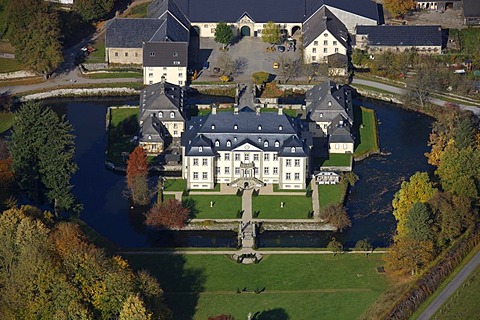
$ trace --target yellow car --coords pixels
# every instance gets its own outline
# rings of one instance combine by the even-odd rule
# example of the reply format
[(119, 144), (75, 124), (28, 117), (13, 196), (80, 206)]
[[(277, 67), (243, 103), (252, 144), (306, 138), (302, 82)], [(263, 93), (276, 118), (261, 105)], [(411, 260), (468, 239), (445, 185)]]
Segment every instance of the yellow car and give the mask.
[(274, 62), (273, 65), (273, 69), (279, 69), (279, 63), (278, 62)]

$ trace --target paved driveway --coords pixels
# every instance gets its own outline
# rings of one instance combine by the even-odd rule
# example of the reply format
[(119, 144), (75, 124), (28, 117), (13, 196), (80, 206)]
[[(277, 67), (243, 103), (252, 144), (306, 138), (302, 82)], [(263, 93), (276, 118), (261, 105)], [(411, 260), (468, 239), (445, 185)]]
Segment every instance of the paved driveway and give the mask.
[[(243, 67), (238, 74), (234, 75), (235, 81), (247, 81), (251, 80), (251, 74), (258, 71), (265, 71), (274, 74), (280, 74), (278, 69), (273, 69), (273, 62), (279, 62), (282, 55), (294, 59), (299, 59), (301, 50), (280, 52), (278, 50), (273, 52), (266, 52), (266, 48), (271, 45), (263, 42), (261, 38), (249, 37), (243, 37), (237, 42), (230, 46), (227, 53), (234, 60), (241, 61)], [(199, 60), (196, 65), (201, 67), (206, 59), (210, 66), (209, 70), (205, 70), (199, 75), (199, 80), (218, 80), (218, 75), (213, 74), (213, 68), (217, 66), (217, 61), (223, 53), (219, 50), (221, 46), (214, 41), (213, 38), (200, 38), (200, 50), (197, 56)]]

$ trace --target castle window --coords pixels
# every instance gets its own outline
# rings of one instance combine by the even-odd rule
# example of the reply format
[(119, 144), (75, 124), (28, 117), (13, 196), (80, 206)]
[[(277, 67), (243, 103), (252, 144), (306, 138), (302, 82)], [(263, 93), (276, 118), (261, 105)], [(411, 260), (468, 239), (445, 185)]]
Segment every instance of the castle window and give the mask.
[(295, 153), (296, 152), (296, 148), (295, 147), (291, 147), (291, 153)]
[(279, 125), (278, 130), (281, 131), (283, 130), (283, 126), (281, 125)]
[(213, 130), (215, 130), (215, 125), (213, 123), (211, 126), (212, 131)]
[(174, 118), (175, 117), (175, 113), (173, 112), (174, 111), (170, 112), (170, 118)]
[(262, 138), (261, 140), (261, 137), (258, 137), (257, 141), (260, 142), (261, 142)]
[(278, 149), (279, 145), (279, 141), (275, 141), (275, 147), (277, 147)]
[(231, 147), (231, 141), (229, 140), (227, 140), (226, 145), (227, 147)]
[(203, 147), (201, 145), (199, 148), (199, 152), (203, 152)]
[(268, 140), (264, 141), (264, 147), (268, 147), (269, 146), (269, 142), (267, 141)]
[(163, 118), (163, 112), (159, 112), (158, 115), (159, 118)]
[(258, 125), (258, 130), (262, 130), (262, 126), (260, 125)]
[(238, 125), (236, 124), (234, 124), (233, 129), (236, 130), (238, 129)]
[(220, 146), (220, 144), (219, 140), (216, 140), (215, 142), (215, 146), (218, 147)]

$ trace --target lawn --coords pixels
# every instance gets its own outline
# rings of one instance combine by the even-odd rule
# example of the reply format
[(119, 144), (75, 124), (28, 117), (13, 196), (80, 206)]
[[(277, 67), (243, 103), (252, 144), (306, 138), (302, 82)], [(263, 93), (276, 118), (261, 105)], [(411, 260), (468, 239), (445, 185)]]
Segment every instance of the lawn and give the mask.
[(89, 54), (89, 55), (86, 59), (86, 63), (104, 63), (105, 61), (105, 54), (106, 50), (105, 45), (105, 39), (104, 37), (100, 37), (92, 44), (95, 49), (95, 51)]
[[(242, 209), (242, 198), (235, 195), (222, 195), (212, 194), (211, 196), (207, 195), (192, 195), (183, 198), (183, 201), (190, 201), (189, 206), (193, 206), (194, 210), (193, 214), (194, 218), (201, 219), (235, 219), (238, 211)], [(214, 203), (213, 207), (210, 206), (210, 202)]]
[(138, 118), (139, 108), (120, 108), (118, 109), (111, 109), (111, 114), (110, 123), (108, 131), (107, 161), (117, 164), (124, 164), (125, 160), (121, 153), (128, 153), (132, 152), (136, 145), (135, 143), (131, 142), (132, 137), (138, 132)]
[(165, 180), (164, 181), (164, 190), (167, 191), (182, 191), (186, 190), (186, 179), (167, 179)]
[(480, 266), (478, 266), (466, 280), (447, 301), (439, 311), (434, 315), (433, 319), (451, 320), (462, 319), (477, 319), (480, 312), (480, 306), (478, 302), (480, 301)]
[(134, 7), (130, 10), (128, 12), (125, 16), (125, 18), (147, 18), (147, 9), (148, 5), (152, 2), (147, 2), (149, 3), (144, 3), (140, 5), (138, 5)]
[(175, 195), (171, 194), (167, 194), (166, 196), (164, 193), (163, 197), (163, 201), (171, 200), (175, 200)]
[[(312, 210), (312, 198), (304, 195), (279, 196), (275, 195), (261, 195), (261, 192), (260, 195), (252, 198), (252, 212), (259, 211), (258, 219), (307, 219), (309, 214)], [(280, 203), (284, 201), (284, 206), (282, 209)]]
[(358, 138), (355, 142), (355, 149), (354, 153), (356, 157), (379, 149), (378, 143), (377, 132), (376, 119), (374, 110), (369, 109), (361, 107), (355, 106), (354, 108), (355, 116), (354, 131)]
[(330, 153), (328, 157), (329, 158), (320, 159), (319, 164), (320, 162), (320, 166), (330, 167), (333, 166), (340, 166), (344, 167), (351, 166), (352, 160), (352, 155), (350, 154), (342, 154)]
[(22, 65), (15, 60), (14, 59), (0, 58), (0, 73), (6, 73), (18, 71), (25, 69)]
[(319, 200), (320, 208), (324, 208), (330, 205), (340, 204), (343, 203), (345, 193), (347, 184), (343, 182), (333, 185), (318, 185)]
[[(220, 255), (124, 255), (134, 269), (145, 269), (158, 279), (165, 292), (166, 301), (178, 320), (195, 319), (205, 320), (209, 316), (225, 313), (231, 314), (237, 319), (245, 319), (248, 313), (264, 312), (258, 319), (357, 319), (367, 308), (389, 286), (385, 276), (376, 273), (375, 267), (383, 264), (381, 255), (371, 255), (367, 258), (363, 255), (346, 254), (333, 257), (330, 253), (317, 255), (268, 255), (258, 264), (246, 265), (238, 264), (226, 256)], [(264, 289), (264, 293), (256, 294), (252, 293), (253, 289)], [(243, 293), (237, 294), (237, 289), (245, 289)]]
[(14, 118), (14, 114), (10, 112), (6, 113), (0, 113), (0, 134), (6, 131), (12, 127), (13, 126)]

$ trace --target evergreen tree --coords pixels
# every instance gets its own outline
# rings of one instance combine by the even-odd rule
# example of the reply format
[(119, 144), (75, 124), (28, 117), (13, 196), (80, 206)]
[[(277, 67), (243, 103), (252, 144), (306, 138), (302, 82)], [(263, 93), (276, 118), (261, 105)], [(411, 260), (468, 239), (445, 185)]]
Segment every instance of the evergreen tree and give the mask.
[(73, 8), (76, 12), (82, 16), (85, 21), (93, 21), (98, 20), (102, 18), (108, 14), (113, 8), (114, 0), (75, 0), (74, 3)]
[(408, 214), (406, 222), (407, 234), (411, 238), (416, 241), (423, 241), (432, 240), (433, 236), (431, 227), (433, 222), (430, 215), (429, 208), (423, 203), (417, 203), (413, 204), (413, 205)]

